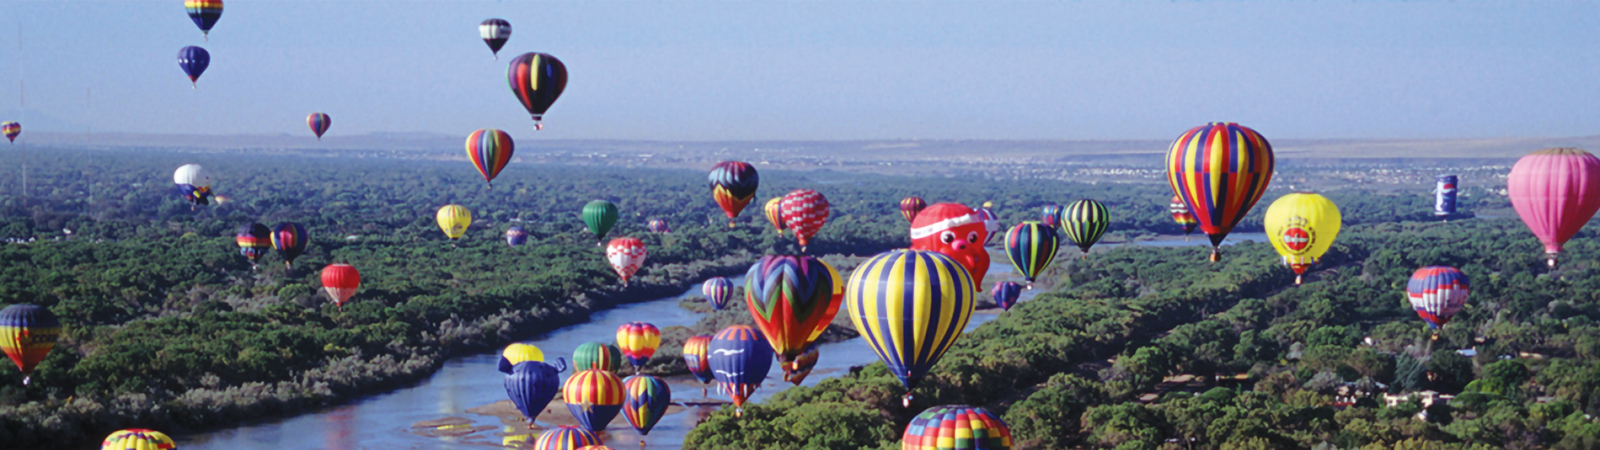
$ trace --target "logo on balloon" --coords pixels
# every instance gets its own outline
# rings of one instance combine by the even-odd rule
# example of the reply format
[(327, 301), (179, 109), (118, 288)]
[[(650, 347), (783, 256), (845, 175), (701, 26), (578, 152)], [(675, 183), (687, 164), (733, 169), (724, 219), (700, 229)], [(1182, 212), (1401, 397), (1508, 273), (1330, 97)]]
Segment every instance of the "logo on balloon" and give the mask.
[(1289, 250), (1297, 252), (1303, 251), (1310, 247), (1313, 240), (1311, 234), (1305, 227), (1307, 222), (1304, 218), (1296, 216), (1292, 218), (1288, 221), (1290, 227), (1283, 231), (1283, 243)]

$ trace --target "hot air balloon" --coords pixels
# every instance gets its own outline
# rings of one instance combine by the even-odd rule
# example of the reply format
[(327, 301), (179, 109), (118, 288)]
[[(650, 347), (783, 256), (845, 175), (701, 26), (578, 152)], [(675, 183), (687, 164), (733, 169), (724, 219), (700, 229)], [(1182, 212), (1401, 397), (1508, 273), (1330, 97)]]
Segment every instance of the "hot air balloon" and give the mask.
[(1108, 227), (1110, 222), (1109, 210), (1098, 201), (1087, 199), (1075, 201), (1062, 210), (1061, 227), (1065, 230), (1069, 240), (1078, 246), (1083, 253), (1083, 258), (1086, 259), (1089, 250), (1102, 236)]
[(222, 0), (185, 0), (184, 4), (188, 14), (192, 21), (202, 30), (204, 39), (208, 41), (209, 31), (220, 18), (223, 10), (223, 4)]
[(1534, 152), (1521, 158), (1513, 167), (1508, 177), (1507, 193), (1517, 213), (1544, 246), (1549, 266), (1554, 269), (1561, 247), (1588, 222), (1600, 208), (1600, 159), (1584, 150), (1572, 148), (1552, 148)]
[(618, 220), (618, 208), (614, 203), (604, 200), (593, 200), (585, 205), (581, 212), (581, 218), (588, 228), (590, 232), (594, 234), (597, 241), (603, 242), (604, 237), (612, 228)]
[(1041, 213), (1041, 223), (1053, 228), (1060, 226), (1060, 221), (1062, 212), (1062, 208), (1060, 205), (1052, 203), (1043, 207)]
[(1194, 231), (1198, 224), (1181, 197), (1174, 196), (1169, 204), (1169, 210), (1175, 222), (1182, 226), (1186, 241), (1188, 235)]
[(655, 352), (661, 341), (659, 329), (651, 324), (643, 322), (632, 322), (620, 326), (616, 333), (617, 345), (632, 366), (642, 369), (644, 365)]
[(607, 425), (621, 410), (624, 398), (621, 380), (612, 372), (601, 370), (586, 370), (575, 373), (566, 380), (562, 390), (563, 398), (569, 410), (584, 428), (597, 432), (603, 431)]
[(549, 404), (561, 388), (559, 372), (566, 370), (565, 360), (557, 359), (558, 365), (547, 364), (541, 361), (525, 361), (514, 364), (509, 371), (505, 371), (504, 386), (508, 397), (516, 408), (526, 417), (528, 429), (533, 429), (534, 423), (538, 416)]
[(720, 390), (728, 394), (736, 406), (736, 416), (742, 416), (742, 405), (761, 384), (770, 370), (775, 356), (766, 340), (757, 329), (742, 325), (736, 325), (724, 329), (715, 335), (709, 345), (709, 362)]
[(970, 272), (976, 285), (980, 285), (990, 265), (990, 256), (983, 243), (988, 230), (987, 225), (978, 211), (957, 203), (938, 203), (925, 209), (912, 221), (910, 232), (912, 250), (937, 251), (958, 261)]
[(642, 266), (647, 257), (647, 250), (644, 243), (637, 238), (624, 237), (614, 239), (608, 244), (606, 250), (607, 260), (618, 274), (621, 279), (623, 286), (626, 286), (629, 280)]
[(783, 196), (771, 198), (765, 203), (763, 211), (766, 218), (773, 226), (777, 233), (781, 236), (785, 228), (782, 217), (781, 201)]
[(212, 177), (208, 171), (198, 164), (186, 164), (178, 168), (174, 173), (174, 182), (178, 190), (192, 206), (191, 210), (196, 205), (205, 205), (209, 203), (209, 199), (213, 194), (211, 189)]
[(993, 212), (991, 208), (992, 202), (985, 202), (983, 207), (978, 210), (981, 219), (982, 219), (986, 229), (986, 235), (984, 241), (985, 247), (992, 242), (993, 238), (1003, 232), (1005, 229), (998, 215)]
[(1172, 143), (1166, 158), (1168, 180), (1174, 192), (1180, 196), (1198, 223), (1200, 230), (1208, 235), (1213, 246), (1210, 261), (1220, 260), (1219, 246), (1226, 236), (1261, 198), (1271, 180), (1275, 160), (1270, 143), (1256, 131), (1235, 123), (1213, 122), (1190, 130)]
[(539, 436), (533, 448), (537, 450), (577, 450), (603, 444), (601, 439), (589, 430), (572, 426), (560, 426), (546, 431)]
[(44, 360), (55, 345), (61, 332), (61, 326), (56, 316), (49, 309), (29, 304), (15, 304), (0, 310), (0, 349), (13, 361), (24, 376), (23, 384), (28, 385), (32, 373), (39, 363)]
[(626, 379), (623, 384), (624, 396), (623, 410), (625, 418), (642, 435), (647, 435), (660, 419), (671, 404), (671, 391), (666, 382), (657, 377), (646, 375), (635, 375)]
[(1410, 279), (1407, 285), (1407, 294), (1411, 305), (1418, 315), (1434, 330), (1444, 326), (1465, 305), (1470, 289), (1467, 276), (1456, 268), (1445, 266), (1428, 266), (1417, 270)]
[(1309, 193), (1292, 193), (1279, 198), (1271, 204), (1265, 214), (1264, 226), (1268, 239), (1283, 258), (1284, 263), (1296, 273), (1296, 285), (1301, 283), (1303, 273), (1327, 251), (1337, 236), (1341, 225), (1341, 215), (1336, 205), (1321, 195)]
[(9, 121), (0, 123), (0, 131), (10, 142), (14, 143), (15, 138), (20, 135), (21, 129), (20, 123), (13, 121)]
[(708, 301), (714, 309), (719, 311), (732, 299), (734, 294), (733, 289), (734, 285), (731, 281), (723, 277), (713, 277), (705, 282), (702, 287), (702, 291)]
[(798, 387), (814, 368), (818, 361), (820, 355), (815, 343), (810, 345), (784, 369), (784, 380), (792, 383)]
[(456, 240), (463, 236), (470, 225), (472, 220), (470, 211), (464, 206), (452, 204), (441, 207), (436, 214), (436, 221), (441, 229), (451, 241), (453, 248)]
[(1436, 177), (1436, 186), (1435, 191), (1436, 199), (1434, 215), (1438, 217), (1446, 217), (1455, 214), (1457, 210), (1456, 205), (1458, 178), (1456, 175), (1442, 175)]
[(336, 305), (340, 308), (354, 295), (360, 284), (360, 274), (353, 266), (336, 262), (325, 267), (321, 273), (321, 282), (329, 297), (335, 301)]
[(325, 113), (315, 112), (308, 115), (306, 120), (307, 125), (319, 140), (324, 133), (328, 130), (331, 125), (331, 117)]
[(492, 181), (512, 159), (514, 151), (514, 142), (508, 134), (500, 130), (494, 129), (479, 129), (468, 136), (465, 142), (465, 149), (469, 159), (492, 189)]
[(995, 303), (1004, 310), (1008, 310), (1016, 303), (1020, 296), (1022, 290), (1022, 286), (1016, 282), (1004, 282), (996, 283), (991, 290), (991, 296)]
[(524, 107), (531, 115), (536, 125), (536, 129), (542, 129), (542, 116), (561, 94), (564, 89), (568, 79), (567, 71), (563, 63), (553, 56), (542, 53), (525, 53), (511, 61), (507, 74), (509, 87)]
[(492, 51), (496, 60), (498, 59), (498, 52), (504, 45), (511, 35), (512, 28), (508, 21), (498, 18), (492, 18), (483, 21), (480, 25), (479, 29), (481, 37)]
[(277, 225), (272, 229), (271, 234), (272, 243), (275, 249), (284, 260), (287, 268), (292, 268), (292, 261), (302, 253), (309, 240), (309, 236), (304, 227), (296, 223), (286, 222)]
[(273, 247), (271, 235), (271, 230), (259, 222), (240, 226), (236, 233), (236, 242), (240, 249), (240, 254), (249, 260), (254, 271), (257, 261), (268, 253)]
[(730, 228), (734, 226), (734, 220), (753, 198), (759, 186), (759, 174), (753, 166), (747, 163), (738, 161), (725, 161), (715, 165), (709, 173), (708, 178), (714, 199), (730, 220), (729, 224)]
[(1054, 229), (1035, 222), (1024, 222), (1010, 229), (1005, 236), (1007, 255), (1015, 267), (1028, 281), (1028, 288), (1031, 289), (1031, 284), (1042, 271), (1049, 267), (1059, 248), (1058, 237)]
[(919, 197), (915, 196), (910, 196), (901, 200), (899, 204), (899, 208), (902, 215), (908, 222), (912, 221), (918, 213), (927, 207), (926, 201)]
[(534, 345), (522, 343), (514, 343), (507, 346), (502, 352), (501, 357), (497, 366), (497, 370), (503, 373), (510, 373), (513, 367), (518, 363), (531, 361), (540, 362), (544, 362), (544, 355), (541, 349)]
[(830, 206), (826, 198), (817, 191), (806, 189), (792, 191), (786, 195), (782, 202), (782, 216), (786, 227), (794, 232), (804, 253), (810, 239), (815, 236), (826, 223), (830, 213)]
[(589, 445), (591, 446), (586, 446), (578, 448), (577, 450), (614, 450), (613, 448), (603, 445)]
[(524, 244), (528, 239), (528, 233), (520, 226), (512, 226), (507, 229), (505, 237), (509, 246), (514, 247)]
[(707, 335), (697, 335), (686, 340), (682, 353), (688, 368), (693, 376), (702, 383), (708, 383), (714, 380), (710, 367), (708, 356), (708, 348), (713, 336)]
[(1012, 449), (1012, 436), (1008, 426), (1001, 418), (982, 408), (963, 405), (948, 405), (929, 408), (915, 417), (907, 426), (902, 438), (902, 450), (964, 450), (968, 449), (1007, 450)]
[(841, 277), (834, 268), (818, 258), (806, 256), (767, 255), (760, 258), (746, 273), (746, 303), (752, 317), (785, 370), (792, 370), (793, 362), (818, 337), (824, 332), (840, 308), (844, 287)]
[(192, 88), (197, 88), (197, 79), (202, 75), (209, 65), (210, 59), (210, 55), (205, 49), (195, 46), (188, 46), (181, 49), (178, 55), (178, 62), (181, 68), (191, 80), (192, 84)]
[(859, 265), (851, 275), (846, 290), (846, 307), (856, 329), (906, 388), (903, 405), (910, 406), (910, 392), (963, 333), (974, 309), (975, 287), (966, 269), (955, 260), (938, 252), (914, 250), (893, 250), (875, 256)]
[(652, 219), (647, 224), (648, 231), (659, 233), (668, 234), (670, 233), (670, 229), (665, 220), (661, 219)]
[(142, 450), (173, 449), (177, 448), (173, 439), (161, 432), (147, 429), (124, 429), (112, 433), (102, 441), (102, 450)]
[(591, 370), (602, 370), (612, 372), (618, 371), (621, 367), (623, 357), (621, 351), (615, 345), (597, 342), (590, 342), (581, 345), (574, 350), (573, 356), (574, 370), (578, 371)]

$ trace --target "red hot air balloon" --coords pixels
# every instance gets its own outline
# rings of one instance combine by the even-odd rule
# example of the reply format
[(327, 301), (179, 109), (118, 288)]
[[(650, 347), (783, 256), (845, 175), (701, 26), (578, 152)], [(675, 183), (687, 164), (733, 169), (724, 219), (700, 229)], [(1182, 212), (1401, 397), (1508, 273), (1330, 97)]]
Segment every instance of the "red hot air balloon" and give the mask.
[(1173, 142), (1166, 157), (1167, 174), (1172, 190), (1180, 196), (1202, 231), (1208, 235), (1213, 245), (1212, 262), (1220, 259), (1219, 247), (1226, 236), (1261, 198), (1271, 180), (1276, 162), (1270, 143), (1256, 131), (1235, 123), (1214, 122), (1189, 130)]
[(910, 196), (903, 199), (899, 205), (900, 212), (907, 221), (913, 221), (919, 212), (920, 212), (928, 206), (925, 200), (919, 197), (914, 196)]
[(1521, 158), (1513, 167), (1508, 177), (1507, 193), (1517, 213), (1543, 244), (1548, 258), (1548, 265), (1553, 268), (1564, 243), (1580, 230), (1600, 209), (1600, 159), (1584, 150), (1572, 148), (1552, 148), (1534, 152)]
[(781, 206), (783, 221), (787, 227), (795, 233), (801, 246), (801, 250), (805, 251), (810, 239), (815, 236), (826, 222), (830, 213), (830, 206), (826, 198), (817, 191), (806, 189), (792, 191), (786, 195), (781, 202)]
[(609, 262), (621, 279), (625, 287), (629, 279), (642, 265), (647, 257), (647, 250), (644, 243), (637, 238), (623, 237), (614, 239), (607, 245), (606, 254)]
[(511, 90), (532, 117), (536, 124), (536, 129), (542, 129), (542, 116), (561, 94), (568, 80), (567, 72), (563, 63), (553, 56), (542, 53), (526, 53), (517, 57), (510, 63), (507, 74), (508, 84)]
[(360, 274), (352, 265), (337, 263), (326, 266), (321, 273), (321, 279), (324, 289), (340, 308), (353, 296), (360, 285)]

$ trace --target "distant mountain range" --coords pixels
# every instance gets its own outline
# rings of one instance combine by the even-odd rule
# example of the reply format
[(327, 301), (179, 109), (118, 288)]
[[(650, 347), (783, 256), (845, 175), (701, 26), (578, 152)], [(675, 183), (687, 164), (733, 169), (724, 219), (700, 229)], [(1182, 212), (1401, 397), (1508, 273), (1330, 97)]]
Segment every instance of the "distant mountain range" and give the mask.
[[(972, 161), (1026, 158), (1071, 159), (1101, 157), (1140, 159), (1165, 153), (1169, 140), (1116, 140), (1094, 141), (1049, 140), (913, 140), (831, 141), (657, 141), (597, 140), (527, 140), (518, 145), (516, 154), (550, 156), (554, 154), (598, 155), (602, 157), (637, 156), (645, 159), (667, 157), (675, 160), (823, 158), (848, 161)], [(24, 139), (32, 146), (58, 147), (159, 148), (205, 151), (261, 150), (294, 153), (308, 151), (313, 153), (376, 152), (395, 157), (461, 157), (463, 137), (436, 133), (377, 133), (355, 136), (328, 136), (320, 141), (307, 135), (177, 135), (167, 134), (30, 132), (24, 129)], [(1600, 150), (1600, 135), (1594, 136), (1551, 138), (1413, 139), (1292, 139), (1273, 142), (1279, 158), (1374, 159), (1481, 159), (1514, 158), (1541, 148), (1564, 146)]]

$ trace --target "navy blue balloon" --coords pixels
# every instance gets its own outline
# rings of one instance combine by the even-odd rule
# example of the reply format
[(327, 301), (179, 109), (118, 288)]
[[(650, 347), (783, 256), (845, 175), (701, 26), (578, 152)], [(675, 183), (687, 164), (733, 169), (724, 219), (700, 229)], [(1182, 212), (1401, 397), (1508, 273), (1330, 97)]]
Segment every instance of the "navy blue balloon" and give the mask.
[(714, 336), (708, 348), (709, 365), (721, 390), (731, 397), (736, 406), (740, 407), (765, 379), (773, 364), (775, 354), (767, 340), (760, 331), (750, 326), (738, 325), (726, 328)]
[(558, 367), (538, 361), (527, 361), (516, 364), (505, 377), (504, 384), (508, 396), (518, 410), (524, 414), (531, 428), (535, 419), (553, 399), (562, 386), (558, 373), (567, 369), (565, 359), (558, 359)]
[(205, 49), (195, 46), (189, 46), (181, 49), (178, 55), (178, 61), (180, 66), (191, 80), (193, 85), (210, 64), (210, 55)]

